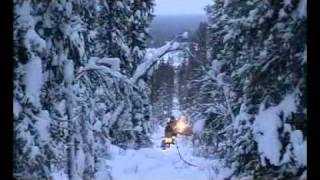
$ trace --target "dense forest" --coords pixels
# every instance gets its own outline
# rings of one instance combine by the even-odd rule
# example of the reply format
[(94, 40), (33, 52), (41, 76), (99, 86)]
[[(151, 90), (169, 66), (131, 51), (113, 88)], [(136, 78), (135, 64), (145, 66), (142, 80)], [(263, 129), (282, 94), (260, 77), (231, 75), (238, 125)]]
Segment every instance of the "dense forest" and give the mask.
[[(51, 180), (119, 180), (130, 171), (116, 171), (121, 166), (115, 162), (129, 163), (135, 155), (140, 158), (132, 171), (136, 174), (141, 175), (138, 167), (151, 164), (145, 173), (164, 165), (167, 169), (156, 172), (173, 175), (179, 172), (198, 172), (196, 167), (184, 165), (185, 171), (169, 164), (161, 165), (161, 161), (167, 162), (165, 156), (157, 150), (154, 134), (165, 125), (166, 119), (173, 114), (174, 103), (179, 103), (181, 112), (189, 119), (193, 129), (193, 134), (178, 142), (185, 146), (184, 150), (190, 152), (189, 157), (200, 159), (197, 166), (202, 163), (199, 174), (204, 174), (203, 169), (210, 171), (205, 179), (306, 179), (307, 175), (306, 145), (307, 141), (307, 118), (306, 91), (307, 55), (306, 0), (232, 0), (213, 0), (213, 4), (206, 6), (206, 19), (190, 21), (186, 29), (181, 21), (177, 28), (167, 33), (162, 28), (168, 29), (174, 22), (155, 24), (153, 10), (155, 5), (153, 0), (60, 0), (46, 1), (14, 0), (13, 45), (14, 54), (13, 81), (14, 90), (13, 105), (14, 145), (13, 170), (15, 179), (24, 180), (46, 179)], [(158, 34), (152, 39), (150, 28), (153, 34)], [(149, 162), (150, 158), (154, 158), (155, 163)], [(179, 156), (171, 154), (172, 159)]]
[(231, 175), (237, 179), (245, 176), (251, 179), (296, 179), (304, 173), (306, 176), (306, 139), (307, 135), (306, 82), (306, 52), (306, 1), (264, 1), (250, 0), (248, 1), (232, 1), (228, 3), (223, 1), (215, 1), (214, 5), (207, 7), (209, 21), (200, 25), (192, 40), (197, 44), (193, 50), (194, 57), (182, 65), (180, 72), (180, 94), (181, 104), (198, 126), (203, 126), (202, 130), (193, 135), (197, 154), (220, 159), (227, 166), (236, 170)]
[[(153, 4), (151, 0), (135, 1), (81, 1), (72, 0), (68, 1), (14, 1), (14, 130), (15, 134), (14, 153), (14, 176), (19, 179), (50, 179), (51, 173), (63, 171), (68, 175), (69, 179), (94, 179), (100, 168), (109, 169), (105, 161), (111, 155), (107, 152), (111, 143), (124, 148), (137, 148), (150, 145), (147, 135), (149, 118), (148, 95), (149, 91), (143, 79), (137, 83), (130, 80), (142, 59), (146, 48), (146, 40), (148, 36), (146, 29), (152, 18), (151, 12)], [(104, 179), (110, 179), (108, 174)]]

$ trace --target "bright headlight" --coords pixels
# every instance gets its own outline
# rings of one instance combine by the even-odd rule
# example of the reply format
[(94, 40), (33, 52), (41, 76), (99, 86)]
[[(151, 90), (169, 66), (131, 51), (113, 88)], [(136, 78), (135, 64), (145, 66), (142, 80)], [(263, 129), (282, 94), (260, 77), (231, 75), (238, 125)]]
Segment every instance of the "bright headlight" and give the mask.
[(179, 133), (180, 131), (180, 133), (184, 131), (187, 126), (187, 124), (183, 121), (179, 120), (176, 125), (176, 128)]
[(172, 138), (165, 138), (165, 143), (172, 143)]

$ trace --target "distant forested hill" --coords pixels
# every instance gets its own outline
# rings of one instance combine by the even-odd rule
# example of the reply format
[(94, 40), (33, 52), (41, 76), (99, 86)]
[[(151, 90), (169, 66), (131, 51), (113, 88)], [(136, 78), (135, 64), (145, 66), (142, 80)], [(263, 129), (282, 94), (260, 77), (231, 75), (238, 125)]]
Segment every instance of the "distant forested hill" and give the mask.
[(149, 41), (149, 45), (152, 47), (158, 47), (162, 45), (165, 41), (171, 40), (174, 36), (183, 31), (193, 32), (198, 27), (200, 22), (205, 21), (207, 20), (205, 15), (158, 15), (160, 16), (155, 16), (152, 22), (151, 27), (150, 33), (152, 37), (153, 38)]

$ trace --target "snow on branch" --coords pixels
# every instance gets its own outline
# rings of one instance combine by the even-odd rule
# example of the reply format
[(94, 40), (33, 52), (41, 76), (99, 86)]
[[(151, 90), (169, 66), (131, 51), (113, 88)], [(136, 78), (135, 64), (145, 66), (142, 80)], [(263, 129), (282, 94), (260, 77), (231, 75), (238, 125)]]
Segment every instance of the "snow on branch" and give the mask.
[[(119, 58), (105, 58), (91, 57), (89, 60), (89, 61), (85, 66), (80, 68), (76, 75), (76, 79), (78, 79), (87, 71), (91, 71), (91, 70), (95, 71), (96, 70), (100, 70), (104, 72), (109, 74), (111, 76), (125, 80), (127, 79), (127, 77), (119, 72), (120, 66), (120, 62)], [(130, 81), (128, 80), (127, 80), (128, 82)]]
[(112, 126), (119, 118), (119, 117), (123, 111), (125, 107), (125, 104), (123, 100), (120, 104), (115, 110), (111, 116), (109, 126), (112, 127)]
[(133, 75), (131, 79), (132, 82), (135, 83), (151, 69), (156, 63), (162, 57), (166, 54), (171, 52), (178, 51), (182, 51), (186, 49), (185, 44), (186, 43), (180, 43), (173, 41), (168, 42), (163, 46), (150, 53), (148, 53), (145, 55), (144, 62), (139, 65)]
[[(255, 120), (253, 126), (253, 130), (254, 136), (258, 146), (258, 150), (259, 152), (263, 167), (266, 165), (265, 159), (269, 160), (271, 164), (276, 165), (280, 165), (281, 163), (280, 159), (281, 155), (282, 144), (279, 138), (279, 133), (278, 129), (281, 128), (282, 121), (281, 118), (285, 119), (297, 110), (295, 99), (295, 93), (286, 95), (284, 99), (276, 106), (268, 107), (270, 108), (265, 109), (265, 103), (262, 103), (260, 107), (259, 113), (255, 116)], [(282, 113), (282, 118), (281, 116)]]
[(110, 68), (115, 71), (120, 71), (120, 59), (118, 58), (105, 58), (107, 57), (101, 58), (95, 57), (91, 57), (89, 60), (89, 64), (91, 64), (101, 66), (106, 66)]

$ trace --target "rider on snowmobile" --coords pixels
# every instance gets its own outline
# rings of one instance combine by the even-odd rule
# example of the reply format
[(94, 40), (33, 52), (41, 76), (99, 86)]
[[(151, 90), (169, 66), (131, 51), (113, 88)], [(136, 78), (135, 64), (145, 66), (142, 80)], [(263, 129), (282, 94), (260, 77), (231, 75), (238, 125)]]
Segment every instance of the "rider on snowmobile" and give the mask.
[(177, 135), (177, 134), (174, 130), (174, 129), (176, 122), (174, 115), (173, 117), (172, 115), (169, 119), (169, 120), (166, 125), (165, 130), (165, 136), (162, 142), (162, 148), (170, 147), (170, 144), (175, 144), (175, 138)]
[(192, 134), (192, 130), (190, 125), (187, 122), (186, 118), (183, 116), (182, 116), (177, 119), (173, 116), (171, 116), (168, 121), (165, 128), (165, 136), (162, 142), (162, 145), (161, 145), (165, 150), (165, 147), (170, 147), (170, 144), (175, 144), (175, 139), (179, 133), (180, 136), (181, 135), (187, 135), (187, 136)]
[(165, 137), (170, 137), (175, 136), (177, 135), (175, 131), (174, 130), (176, 123), (175, 117), (173, 116), (171, 116), (169, 121), (168, 121), (166, 126), (165, 129)]

